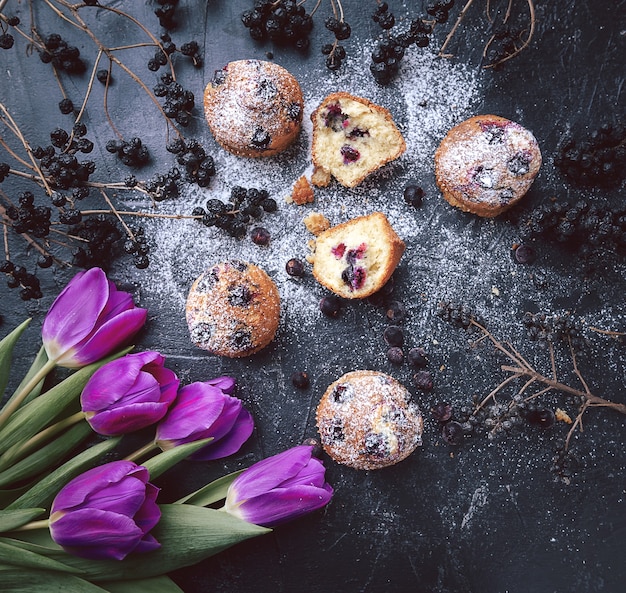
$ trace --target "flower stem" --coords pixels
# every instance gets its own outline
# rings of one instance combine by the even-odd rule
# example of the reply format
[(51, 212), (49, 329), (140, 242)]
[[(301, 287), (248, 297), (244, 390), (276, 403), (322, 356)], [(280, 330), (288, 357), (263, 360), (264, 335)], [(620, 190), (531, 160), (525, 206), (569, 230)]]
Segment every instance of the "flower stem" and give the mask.
[(29, 531), (37, 529), (44, 529), (49, 527), (49, 519), (44, 519), (37, 521), (33, 521), (13, 530), (16, 531)]
[(0, 413), (0, 429), (4, 426), (11, 416), (20, 406), (24, 400), (29, 394), (48, 374), (56, 365), (55, 361), (48, 360), (21, 390), (10, 399)]
[(154, 450), (158, 448), (158, 446), (155, 441), (151, 441), (151, 442), (136, 450), (136, 451), (125, 457), (125, 461), (130, 461), (137, 462), (137, 460), (141, 459)]
[(16, 461), (23, 458), (33, 450), (59, 433), (79, 422), (84, 419), (84, 413), (80, 411), (56, 423), (41, 431), (23, 443), (19, 443), (8, 449), (5, 453), (0, 456), (0, 472), (7, 468)]

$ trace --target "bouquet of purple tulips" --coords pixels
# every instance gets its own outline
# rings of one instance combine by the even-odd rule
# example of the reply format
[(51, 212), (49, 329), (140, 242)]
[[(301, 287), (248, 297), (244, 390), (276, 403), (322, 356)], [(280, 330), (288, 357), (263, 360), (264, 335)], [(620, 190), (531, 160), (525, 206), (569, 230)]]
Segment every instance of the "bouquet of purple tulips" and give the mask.
[[(42, 347), (25, 378), (0, 410), (0, 579), (3, 591), (36, 591), (65, 590), (76, 592), (181, 591), (166, 573), (195, 563), (241, 541), (265, 533), (277, 525), (325, 506), (333, 495), (322, 462), (313, 455), (313, 446), (301, 445), (260, 461), (245, 470), (223, 477), (171, 504), (158, 504), (159, 488), (152, 482), (183, 458), (205, 462), (235, 454), (253, 433), (254, 419), (234, 394), (235, 378), (223, 377), (182, 386), (159, 352), (134, 352), (124, 347), (145, 322), (147, 311), (135, 306), (131, 295), (118, 290), (101, 269), (94, 268), (76, 275), (52, 304), (42, 326)], [(99, 464), (103, 456), (113, 457), (123, 435), (155, 425), (153, 441), (122, 459)], [(0, 393), (7, 387), (14, 347), (28, 325), (27, 320), (0, 341)], [(56, 366), (75, 369), (64, 381), (44, 390), (44, 380)], [(94, 431), (106, 438), (69, 457)]]

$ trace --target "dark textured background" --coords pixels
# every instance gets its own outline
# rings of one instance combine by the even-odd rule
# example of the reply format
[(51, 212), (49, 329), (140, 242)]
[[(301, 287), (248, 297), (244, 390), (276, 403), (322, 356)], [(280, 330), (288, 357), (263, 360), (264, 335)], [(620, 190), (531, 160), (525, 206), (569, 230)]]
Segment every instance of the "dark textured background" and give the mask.
[[(570, 485), (554, 479), (549, 462), (568, 429), (562, 424), (547, 432), (526, 428), (520, 434), (489, 441), (483, 436), (473, 437), (453, 450), (442, 442), (427, 409), (439, 399), (461, 404), (473, 393), (487, 393), (503, 378), (497, 367), (503, 362), (484, 344), (478, 355), (468, 348), (468, 336), (421, 313), (407, 323), (411, 332), (429, 331), (440, 344), (431, 353), (430, 369), (447, 368), (436, 375), (435, 392), (418, 398), (427, 417), (424, 448), (399, 465), (379, 472), (359, 472), (328, 462), (328, 479), (336, 490), (328, 508), (173, 575), (186, 593), (226, 591), (244, 593), (260, 590), (351, 593), (357, 591), (523, 593), (622, 591), (626, 572), (624, 565), (626, 469), (623, 417), (596, 409), (587, 415), (583, 433), (572, 442), (579, 462)], [(317, 400), (329, 382), (353, 368), (374, 368), (388, 372), (410, 385), (410, 370), (390, 368), (384, 359), (380, 336), (386, 322), (369, 306), (350, 305), (340, 320), (320, 319), (314, 336), (298, 328), (297, 319), (288, 327), (292, 335), (250, 360), (226, 361), (199, 355), (189, 344), (183, 320), (169, 318), (170, 310), (141, 288), (141, 274), (129, 275), (140, 280), (127, 285), (150, 310), (150, 322), (138, 341), (140, 349), (160, 349), (185, 382), (228, 371), (239, 378), (240, 394), (256, 418), (257, 432), (237, 457), (210, 465), (184, 463), (162, 481), (164, 499), (172, 499), (220, 475), (315, 436), (313, 416)], [(577, 134), (624, 116), (625, 2), (578, 2), (536, 2), (537, 30), (529, 48), (498, 71), (487, 72), (477, 112), (491, 112), (522, 121), (539, 138), (548, 172), (561, 134), (570, 129)], [(326, 5), (316, 17), (316, 31), (309, 56), (252, 43), (238, 16), (251, 2), (181, 0), (174, 40), (179, 44), (193, 37), (205, 45), (206, 63), (200, 72), (181, 62), (177, 66), (180, 80), (199, 97), (214, 70), (230, 60), (264, 56), (272, 48), (277, 62), (299, 75), (328, 77), (318, 48), (329, 39), (320, 19), (329, 13)], [(515, 320), (535, 302), (547, 303), (540, 279), (556, 273), (569, 278), (566, 291), (551, 303), (561, 311), (571, 305), (582, 315), (609, 305), (608, 329), (625, 331), (624, 263), (609, 257), (591, 268), (564, 252), (547, 247), (534, 270), (535, 283), (503, 278), (503, 287), (517, 296), (493, 309), (500, 328), (512, 327), (504, 339), (524, 340)], [(18, 42), (12, 51), (0, 51), (0, 95), (33, 145), (46, 143), (50, 129), (66, 122), (55, 107), (61, 96), (49, 71)], [(2, 335), (29, 314), (35, 318), (15, 367), (14, 382), (38, 348), (38, 332), (45, 310), (74, 271), (39, 272), (45, 295), (40, 302), (23, 303), (16, 292), (1, 287)], [(169, 164), (159, 117), (136, 103), (137, 90), (113, 87), (110, 108), (117, 125), (149, 142), (156, 171), (161, 158)], [(590, 384), (607, 398), (624, 401), (624, 346), (594, 335), (592, 349), (579, 363)], [(450, 46), (457, 62), (479, 69), (482, 46), (488, 37), (482, 1), (477, 1)], [(583, 195), (616, 203), (624, 201), (621, 191), (578, 190), (549, 172), (540, 176), (527, 199), (531, 205), (557, 195), (570, 199)], [(99, 179), (124, 177), (103, 147), (111, 135), (100, 112), (91, 110), (87, 121), (95, 148)], [(354, 32), (347, 49), (368, 41), (376, 31), (368, 16), (374, 2), (344, 0), (344, 9)], [(431, 220), (458, 232), (480, 233), (483, 224), (441, 205)], [(95, 53), (84, 38), (61, 27), (38, 5), (39, 27), (47, 33), (60, 29), (77, 43), (90, 66)], [(109, 2), (134, 14), (154, 33), (159, 31), (151, 2)], [(92, 22), (119, 44), (131, 42), (129, 29), (113, 29), (110, 16), (99, 14)], [(296, 391), (288, 381), (292, 370), (308, 368), (313, 380), (309, 391)], [(11, 254), (33, 271), (35, 258), (24, 252), (24, 245), (10, 235)], [(390, 2), (397, 16), (422, 14), (422, 3)], [(210, 137), (200, 116), (184, 134), (210, 144)], [(398, 270), (397, 295), (412, 281), (409, 263)], [(145, 56), (127, 55), (151, 86), (154, 75), (145, 71)], [(68, 91), (77, 101), (86, 79), (67, 80)], [(111, 273), (118, 282), (129, 277), (123, 261)], [(423, 181), (431, 195), (436, 194), (432, 177)], [(463, 272), (472, 279), (482, 272), (470, 266)], [(9, 1), (5, 11), (11, 14), (19, 3)], [(22, 4), (17, 10), (26, 23), (26, 8)], [(445, 34), (437, 33), (433, 42), (440, 45)], [(532, 351), (532, 343), (523, 342), (524, 352)]]

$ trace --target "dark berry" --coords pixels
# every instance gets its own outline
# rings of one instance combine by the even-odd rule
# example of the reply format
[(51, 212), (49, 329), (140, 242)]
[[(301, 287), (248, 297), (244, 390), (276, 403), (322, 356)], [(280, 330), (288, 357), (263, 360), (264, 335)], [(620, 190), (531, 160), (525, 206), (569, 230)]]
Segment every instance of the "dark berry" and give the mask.
[(391, 325), (386, 328), (383, 333), (383, 337), (387, 345), (392, 346), (398, 347), (402, 347), (404, 340), (404, 332), (400, 327)]
[(423, 189), (419, 186), (412, 184), (408, 184), (405, 188), (403, 192), (403, 196), (405, 201), (410, 205), (416, 208), (422, 206), (423, 201), (424, 193)]
[(442, 430), (442, 437), (445, 442), (450, 445), (456, 445), (460, 444), (463, 438), (463, 429), (460, 423), (455, 421), (450, 421), (443, 425)]
[(418, 368), (422, 368), (427, 365), (427, 361), (426, 354), (424, 349), (420, 347), (409, 350), (407, 357), (409, 363), (413, 366)]
[(269, 231), (263, 227), (254, 227), (251, 232), (251, 239), (254, 243), (258, 245), (265, 246), (270, 243), (271, 235)]
[(333, 318), (337, 317), (341, 311), (342, 307), (342, 301), (338, 297), (330, 295), (332, 296), (325, 296), (320, 300), (319, 307), (322, 313), (326, 316)]
[(406, 309), (402, 303), (398, 301), (391, 301), (386, 308), (386, 316), (389, 320), (397, 322), (405, 319), (406, 315)]
[(552, 410), (546, 409), (535, 409), (531, 408), (531, 409), (527, 411), (525, 418), (530, 424), (544, 428), (549, 428), (554, 425), (555, 421), (555, 415)]
[(521, 244), (517, 245), (514, 251), (515, 261), (521, 264), (528, 264), (532, 263), (535, 259), (536, 255), (534, 250), (529, 244)]
[(438, 422), (445, 422), (449, 421), (452, 415), (452, 405), (448, 403), (444, 402), (439, 402), (430, 409), (434, 419)]
[(306, 371), (295, 371), (291, 376), (291, 380), (294, 386), (300, 389), (306, 389), (310, 384), (310, 379)]
[(413, 375), (413, 382), (417, 388), (423, 391), (429, 391), (433, 389), (433, 379), (431, 373), (428, 371), (419, 371)]
[(96, 77), (99, 82), (103, 84), (107, 84), (107, 81), (110, 85), (110, 80), (109, 71), (106, 69), (99, 69), (96, 74)]
[(49, 254), (42, 254), (38, 257), (37, 264), (38, 266), (42, 268), (48, 268), (52, 265), (53, 261), (53, 257)]
[(14, 38), (11, 34), (7, 33), (5, 33), (0, 35), (0, 49), (5, 49), (7, 50), (12, 48), (14, 44)]
[(404, 354), (402, 348), (395, 346), (388, 349), (387, 353), (387, 357), (390, 362), (394, 364), (402, 364), (404, 360)]
[(287, 274), (291, 276), (300, 277), (304, 276), (305, 271), (305, 267), (303, 262), (296, 258), (291, 258), (286, 264), (286, 270)]
[(69, 99), (65, 98), (59, 102), (59, 109), (62, 114), (68, 114), (73, 112), (74, 108), (73, 102)]

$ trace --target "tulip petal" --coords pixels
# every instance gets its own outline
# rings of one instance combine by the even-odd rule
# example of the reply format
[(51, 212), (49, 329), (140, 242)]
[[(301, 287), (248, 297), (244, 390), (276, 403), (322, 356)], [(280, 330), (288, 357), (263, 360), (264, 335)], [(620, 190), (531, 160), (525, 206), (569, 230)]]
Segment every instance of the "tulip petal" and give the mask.
[(206, 383), (210, 385), (218, 388), (224, 393), (231, 396), (235, 389), (236, 384), (236, 380), (232, 377), (228, 376), (222, 376), (217, 378), (206, 381)]
[(157, 441), (173, 441), (181, 444), (205, 438), (204, 434), (221, 415), (225, 403), (224, 396), (219, 389), (200, 382), (196, 382), (181, 388), (176, 399), (165, 417), (159, 424), (157, 428)]
[[(145, 484), (148, 478), (148, 472), (142, 466), (137, 466), (133, 462), (120, 460), (90, 469), (68, 482), (55, 498), (52, 506), (51, 513), (74, 508), (84, 503), (91, 493), (95, 490), (104, 488), (112, 483), (118, 482), (131, 472), (139, 480)], [(145, 472), (137, 472), (136, 469), (141, 469)]]
[(323, 487), (325, 480), (325, 469), (322, 461), (314, 457), (312, 457), (306, 465), (295, 475), (283, 481), (280, 485), (281, 488), (287, 488), (297, 484), (305, 484), (319, 487)]
[(95, 491), (86, 498), (84, 505), (89, 508), (95, 508), (106, 511), (108, 510), (128, 516), (133, 517), (141, 507), (145, 499), (146, 489), (146, 485), (135, 477), (131, 476), (125, 476), (122, 480)]
[(225, 436), (218, 438), (202, 449), (190, 456), (191, 460), (200, 460), (205, 461), (223, 458), (236, 453), (252, 434), (254, 427), (254, 421), (252, 416), (246, 409), (241, 407), (235, 421)]
[(162, 358), (158, 353), (146, 352), (144, 353), (128, 354), (122, 358), (111, 361), (96, 371), (88, 381), (81, 395), (81, 405), (84, 412), (104, 410), (116, 402), (132, 389), (143, 367), (157, 357)]
[(262, 460), (247, 469), (234, 480), (230, 487), (234, 499), (239, 499), (245, 495), (245, 499), (252, 498), (269, 491), (298, 474), (311, 459), (313, 447), (308, 445), (299, 445), (268, 458)]
[(285, 521), (294, 519), (325, 506), (330, 500), (332, 496), (332, 488), (321, 488), (305, 485), (299, 485), (284, 489), (277, 489), (254, 498), (246, 500), (235, 511), (229, 510), (230, 514), (235, 514), (246, 521), (268, 527), (274, 526)]
[(121, 560), (134, 550), (144, 536), (143, 531), (134, 523), (132, 519), (118, 513), (88, 508), (74, 511), (50, 522), (50, 532), (54, 541), (68, 551), (77, 556), (94, 559), (114, 559)]
[(138, 511), (134, 514), (134, 521), (144, 533), (149, 532), (152, 528), (156, 526), (160, 519), (161, 515), (161, 511), (159, 507), (156, 503), (156, 499), (160, 489), (150, 483), (147, 483), (145, 491), (145, 498), (144, 502)]
[(57, 360), (58, 365), (72, 368), (88, 364), (102, 358), (116, 347), (124, 343), (144, 325), (147, 315), (147, 310), (137, 307), (123, 312), (106, 322), (85, 340), (77, 345), (73, 352)]
[(42, 328), (42, 339), (49, 358), (53, 361), (66, 354), (69, 349), (86, 338), (92, 331), (99, 317), (106, 306), (109, 295), (109, 283), (104, 272), (99, 268), (91, 268), (90, 270), (76, 274), (55, 300), (49, 310), (44, 320)]
[(167, 405), (163, 403), (146, 402), (125, 406), (120, 410), (103, 411), (93, 416), (87, 416), (86, 419), (94, 431), (101, 435), (108, 436), (114, 436), (128, 434), (147, 427), (153, 425), (164, 417), (168, 409)]

